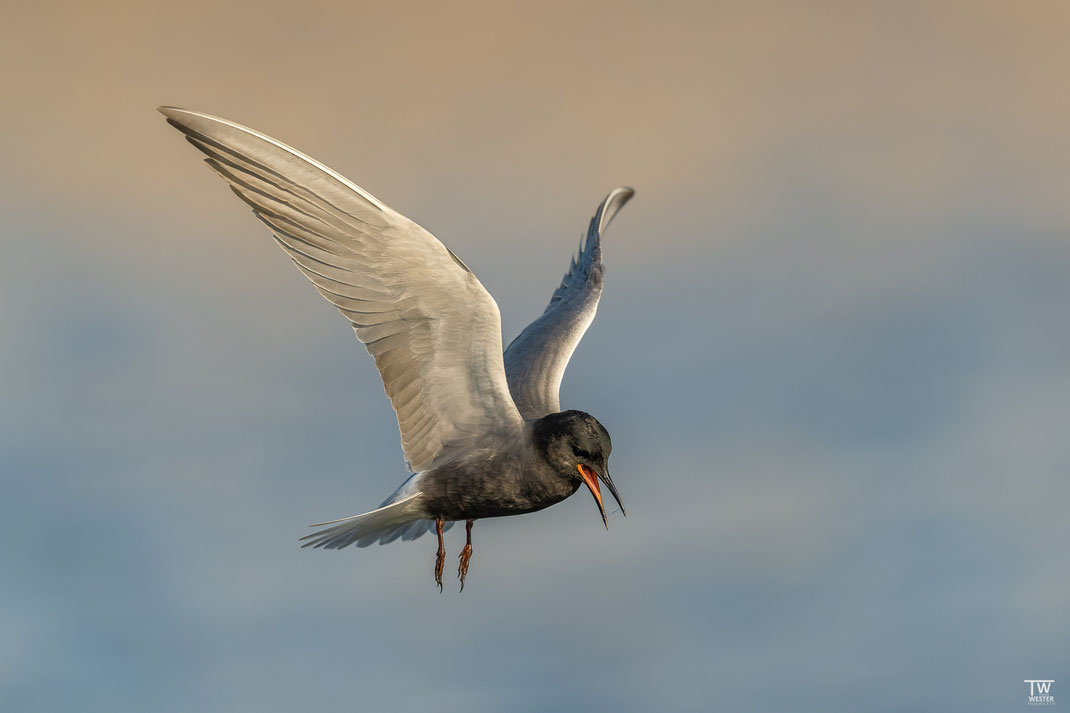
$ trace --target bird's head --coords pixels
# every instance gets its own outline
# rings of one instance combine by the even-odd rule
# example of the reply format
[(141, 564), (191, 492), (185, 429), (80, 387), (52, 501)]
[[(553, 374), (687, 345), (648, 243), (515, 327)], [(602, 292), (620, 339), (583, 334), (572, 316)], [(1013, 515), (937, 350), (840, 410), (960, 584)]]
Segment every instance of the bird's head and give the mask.
[(571, 410), (548, 415), (535, 422), (535, 440), (548, 461), (561, 476), (576, 483), (576, 487), (582, 482), (591, 492), (597, 504), (604, 523), (608, 529), (608, 524), (599, 485), (599, 480), (606, 485), (624, 514), (624, 508), (608, 470), (608, 460), (613, 446), (607, 430), (592, 416), (582, 411)]

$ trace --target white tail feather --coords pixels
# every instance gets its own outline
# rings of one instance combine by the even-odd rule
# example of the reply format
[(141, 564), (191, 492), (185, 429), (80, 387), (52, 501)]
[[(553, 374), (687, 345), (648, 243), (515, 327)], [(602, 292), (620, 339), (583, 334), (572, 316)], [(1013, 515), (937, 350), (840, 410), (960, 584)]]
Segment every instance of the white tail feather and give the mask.
[(303, 547), (338, 549), (354, 544), (362, 548), (378, 541), (389, 542), (401, 536), (411, 540), (428, 530), (426, 521), (427, 515), (415, 500), (422, 494), (417, 492), (400, 500), (370, 512), (342, 519), (317, 524), (312, 526), (333, 525), (300, 539), (309, 540)]

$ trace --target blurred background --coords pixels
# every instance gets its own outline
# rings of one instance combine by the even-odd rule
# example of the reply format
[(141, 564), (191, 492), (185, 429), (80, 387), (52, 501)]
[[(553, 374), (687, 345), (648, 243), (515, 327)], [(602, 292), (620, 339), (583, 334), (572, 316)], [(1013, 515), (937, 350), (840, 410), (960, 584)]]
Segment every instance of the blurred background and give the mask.
[[(541, 3), (191, 2), (5, 3), (0, 31), (0, 147), (0, 399), (0, 708), (12, 711), (379, 711), (1012, 710), (1025, 706), (1029, 679), (1053, 679), (1057, 701), (1070, 681), (1070, 517), (1070, 200), (1070, 11), (1065, 2), (827, 3)], [(435, 233), (471, 266), (501, 305), (506, 343), (543, 309), (600, 198), (618, 184), (638, 189), (605, 238), (607, 283), (598, 318), (569, 365), (561, 402), (594, 413), (614, 435), (613, 473), (629, 512), (604, 530), (588, 495), (526, 517), (478, 522), (467, 591), (432, 587), (433, 539), (338, 553), (298, 549), (306, 524), (367, 511), (405, 478), (396, 425), (371, 360), (341, 318), (292, 267), (264, 229), (153, 109), (162, 103), (198, 109), (252, 126), (320, 159)], [(451, 573), (464, 536), (454, 529), (447, 540)]]

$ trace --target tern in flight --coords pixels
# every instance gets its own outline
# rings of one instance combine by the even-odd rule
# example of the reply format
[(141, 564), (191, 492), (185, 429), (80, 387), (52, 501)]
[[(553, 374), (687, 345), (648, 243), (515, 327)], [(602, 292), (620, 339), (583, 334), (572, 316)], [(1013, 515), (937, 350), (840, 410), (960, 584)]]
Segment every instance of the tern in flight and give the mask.
[(500, 314), (496, 302), (465, 263), (430, 233), (325, 165), (266, 135), (219, 117), (173, 107), (160, 107), (168, 122), (207, 156), (206, 162), (270, 229), (281, 248), (321, 294), (346, 317), (373, 358), (397, 417), (403, 450), (411, 476), (374, 511), (313, 526), (325, 528), (303, 538), (308, 546), (335, 549), (413, 539), (434, 529), (439, 537), (434, 579), (441, 592), (445, 555), (443, 533), (454, 521), (466, 522), (466, 540), (457, 569), (462, 591), (472, 553), (471, 532), (474, 520), (533, 512), (562, 501), (584, 485), (590, 490), (607, 527), (600, 480), (625, 512), (607, 467), (612, 445), (608, 432), (594, 417), (580, 410), (560, 410), (559, 389), (568, 361), (594, 317), (603, 286), (600, 236), (633, 193), (631, 188), (616, 188), (600, 203), (578, 252), (544, 313), (525, 328), (503, 353)]

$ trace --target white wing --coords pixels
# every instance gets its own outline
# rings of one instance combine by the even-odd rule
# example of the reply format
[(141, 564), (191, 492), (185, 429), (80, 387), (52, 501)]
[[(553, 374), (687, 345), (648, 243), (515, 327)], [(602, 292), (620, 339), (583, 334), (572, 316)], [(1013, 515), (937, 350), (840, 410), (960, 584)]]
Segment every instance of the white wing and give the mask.
[(496, 303), (468, 267), (425, 229), (394, 211), (334, 171), (274, 139), (224, 119), (172, 107), (159, 108), (192, 144), (209, 156), (205, 162), (228, 182), (233, 190), (273, 232), (278, 243), (319, 292), (350, 320), (359, 339), (373, 356), (398, 420), (405, 457), (413, 472), (425, 470), (465, 442), (488, 431), (518, 426), (522, 420), (509, 394), (503, 363), (500, 314)]
[(550, 303), (542, 315), (531, 323), (509, 346), (504, 355), (505, 367), (510, 391), (517, 407), (525, 419), (537, 418), (560, 411), (559, 390), (565, 369), (575, 349), (594, 318), (602, 290), (604, 267), (601, 260), (600, 237), (616, 214), (635, 193), (631, 188), (616, 188), (603, 200), (591, 221), (587, 234), (560, 285), (553, 294)]

